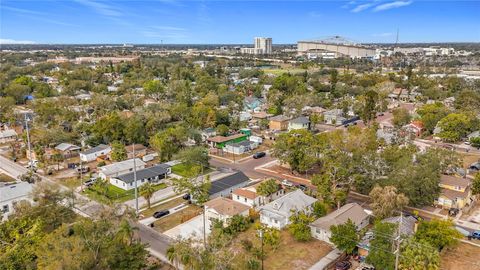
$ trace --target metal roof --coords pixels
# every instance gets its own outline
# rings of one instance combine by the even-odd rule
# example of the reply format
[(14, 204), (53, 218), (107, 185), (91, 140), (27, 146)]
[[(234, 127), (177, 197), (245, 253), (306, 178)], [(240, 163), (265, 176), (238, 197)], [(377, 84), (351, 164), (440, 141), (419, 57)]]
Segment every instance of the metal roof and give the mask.
[[(160, 164), (147, 168), (139, 170), (136, 173), (137, 177), (137, 181), (143, 179), (152, 178), (163, 175), (167, 174), (169, 172), (168, 169), (172, 166), (165, 164)], [(128, 184), (134, 182), (134, 174), (135, 173), (131, 172), (130, 173), (124, 174), (117, 177), (116, 178)]]
[(98, 152), (102, 151), (106, 149), (110, 148), (110, 146), (102, 144), (101, 144), (97, 146), (86, 150), (80, 153), (86, 155), (87, 155)]
[(236, 186), (243, 183), (249, 182), (250, 180), (244, 173), (240, 171), (222, 178), (218, 180), (214, 181), (211, 182), (211, 186), (209, 192), (210, 196), (225, 190)]

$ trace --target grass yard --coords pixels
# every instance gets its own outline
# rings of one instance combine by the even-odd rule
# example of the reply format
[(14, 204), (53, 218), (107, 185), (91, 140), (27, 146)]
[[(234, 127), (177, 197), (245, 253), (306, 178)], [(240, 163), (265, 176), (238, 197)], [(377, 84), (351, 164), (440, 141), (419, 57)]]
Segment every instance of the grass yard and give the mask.
[(180, 197), (175, 199), (174, 199), (165, 203), (163, 203), (145, 210), (140, 213), (142, 215), (145, 217), (149, 217), (153, 215), (156, 211), (165, 210), (173, 208), (183, 203), (184, 203), (188, 202), (184, 200)]
[[(70, 177), (66, 178), (61, 178), (57, 179), (58, 182), (63, 185), (69, 188), (74, 189), (80, 186), (80, 181), (79, 177)], [(86, 180), (88, 179), (84, 179), (84, 181)]]
[(464, 168), (468, 168), (470, 165), (471, 164), (480, 160), (480, 155), (468, 154), (463, 154), (463, 156)]
[[(285, 270), (296, 269), (308, 269), (333, 249), (330, 246), (323, 242), (318, 240), (313, 240), (306, 242), (299, 242), (294, 239), (287, 230), (281, 230), (281, 242), (278, 248), (274, 250), (267, 246), (263, 246), (266, 253), (266, 257), (264, 261), (265, 269)], [(234, 244), (238, 252), (246, 252), (241, 244), (241, 240), (251, 240), (256, 248), (262, 244), (257, 236), (253, 226), (245, 232), (238, 235)]]
[(1, 173), (0, 174), (0, 182), (12, 182), (16, 181), (15, 179), (5, 174)]
[(294, 75), (297, 74), (303, 73), (307, 70), (299, 68), (286, 68), (284, 69), (263, 69), (264, 72), (268, 74), (279, 75), (286, 73), (290, 73)]
[(469, 244), (464, 243), (460, 243), (459, 245), (451, 250), (446, 250), (441, 253), (441, 269), (446, 270), (480, 270), (480, 248)]
[[(172, 166), (172, 173), (185, 177), (191, 177), (192, 172), (196, 172), (197, 170), (201, 172), (201, 167), (200, 165), (196, 165), (192, 166), (182, 163)], [(203, 173), (206, 174), (213, 171), (211, 168), (204, 168), (204, 169)]]
[(194, 205), (189, 205), (188, 207), (180, 211), (174, 213), (168, 216), (161, 218), (158, 220), (154, 222), (154, 229), (160, 232), (164, 232), (177, 226), (201, 214), (202, 213), (202, 209), (198, 206)]
[[(110, 184), (108, 184), (107, 188), (104, 194), (100, 193), (92, 188), (85, 189), (84, 193), (91, 198), (99, 202), (103, 203), (124, 202), (129, 200), (134, 199), (135, 190), (133, 189), (126, 191), (120, 188)], [(166, 183), (161, 183), (154, 186), (156, 191), (162, 189), (166, 188)]]

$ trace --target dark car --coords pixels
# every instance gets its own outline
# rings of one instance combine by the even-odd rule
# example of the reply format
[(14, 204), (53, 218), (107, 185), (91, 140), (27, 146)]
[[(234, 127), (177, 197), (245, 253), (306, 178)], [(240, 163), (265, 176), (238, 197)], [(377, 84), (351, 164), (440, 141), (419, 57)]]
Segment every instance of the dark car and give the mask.
[(340, 261), (335, 264), (335, 269), (338, 270), (346, 270), (350, 269), (352, 264), (351, 263), (350, 261)]
[(253, 157), (254, 159), (258, 159), (263, 157), (267, 155), (266, 154), (265, 152), (258, 152), (254, 154)]
[(306, 191), (307, 190), (307, 186), (303, 184), (299, 184), (298, 187), (300, 189), (303, 191)]
[(153, 217), (158, 218), (168, 215), (171, 212), (168, 210), (161, 210), (163, 211), (158, 211), (153, 214)]
[(183, 195), (182, 199), (183, 198), (185, 200), (190, 200), (191, 197), (190, 194), (186, 193), (188, 194)]
[(461, 211), (457, 208), (450, 208), (448, 213), (449, 213), (450, 216), (457, 216), (457, 214)]
[(475, 239), (480, 240), (480, 231), (475, 231), (471, 233), (468, 237), (469, 240)]

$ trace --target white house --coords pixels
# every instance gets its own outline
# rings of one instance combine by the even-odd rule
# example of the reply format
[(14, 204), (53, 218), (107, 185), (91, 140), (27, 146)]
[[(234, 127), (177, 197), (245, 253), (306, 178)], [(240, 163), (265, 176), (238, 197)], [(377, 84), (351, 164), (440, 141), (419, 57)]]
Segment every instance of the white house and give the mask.
[[(132, 172), (133, 172), (134, 166), (135, 168), (136, 166), (137, 171), (145, 168), (146, 163), (141, 160), (142, 159), (136, 158), (135, 159), (130, 159), (123, 161), (110, 164), (99, 168), (100, 169), (99, 176), (104, 180), (108, 178), (109, 177), (115, 177)], [(134, 165), (135, 162), (135, 166)]]
[(350, 219), (357, 226), (357, 230), (360, 230), (366, 227), (369, 223), (369, 216), (361, 206), (356, 203), (349, 203), (336, 210), (329, 214), (316, 220), (310, 225), (312, 237), (328, 243), (332, 244), (330, 240), (331, 234), (330, 228), (334, 225), (338, 225), (346, 223)]
[(101, 144), (97, 146), (84, 151), (79, 153), (80, 159), (84, 162), (88, 162), (96, 160), (97, 157), (104, 156), (111, 152), (111, 147), (107, 145)]
[(31, 195), (33, 185), (27, 182), (19, 182), (11, 184), (3, 184), (0, 188), (0, 211), (4, 221), (14, 212), (14, 208), (15, 204), (21, 201), (27, 201), (33, 203)]
[(317, 200), (312, 197), (305, 195), (299, 188), (270, 203), (260, 207), (260, 222), (270, 227), (281, 229), (290, 223), (289, 219), (293, 212), (303, 211), (310, 212), (312, 204)]
[(59, 151), (65, 158), (67, 158), (75, 156), (80, 152), (81, 148), (75, 145), (68, 143), (61, 143), (55, 147), (55, 150)]
[(284, 195), (285, 195), (285, 190), (281, 188), (280, 184), (278, 190), (274, 193), (267, 197), (257, 194), (257, 187), (263, 182), (259, 182), (259, 183), (234, 190), (232, 194), (232, 199), (243, 204), (248, 205), (251, 207), (258, 207), (265, 204), (271, 202), (269, 201), (275, 200)]
[(248, 141), (243, 141), (234, 143), (230, 143), (226, 144), (223, 150), (226, 152), (236, 154), (242, 154), (246, 152), (250, 151), (258, 147), (258, 143), (256, 142), (250, 141), (246, 140)]
[(248, 216), (249, 211), (250, 207), (248, 206), (224, 197), (218, 197), (205, 203), (205, 214), (206, 220), (211, 221), (215, 219), (223, 221), (226, 226), (230, 220), (233, 216), (237, 215)]
[(3, 131), (0, 131), (0, 143), (6, 143), (10, 142), (15, 141), (17, 137), (17, 133), (12, 129), (7, 129)]
[(288, 123), (288, 129), (289, 131), (293, 130), (304, 129), (310, 129), (310, 122), (308, 118), (303, 116), (290, 120)]
[[(171, 172), (171, 166), (166, 164), (158, 164), (151, 167), (141, 169), (136, 172), (137, 188), (148, 182), (151, 183), (159, 183), (167, 177)], [(111, 176), (109, 181), (112, 185), (116, 186), (125, 190), (129, 190), (135, 188), (135, 176), (133, 171), (128, 173), (116, 176)]]

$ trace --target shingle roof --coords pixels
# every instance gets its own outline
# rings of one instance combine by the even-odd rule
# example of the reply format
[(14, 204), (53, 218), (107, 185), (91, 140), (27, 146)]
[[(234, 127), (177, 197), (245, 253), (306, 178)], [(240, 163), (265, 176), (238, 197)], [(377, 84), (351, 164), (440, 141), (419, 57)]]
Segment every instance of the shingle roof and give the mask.
[(454, 186), (458, 186), (464, 188), (468, 187), (471, 183), (471, 180), (467, 178), (463, 178), (447, 175), (441, 175), (440, 182), (441, 184), (445, 185)]
[(290, 120), (291, 118), (288, 117), (283, 115), (279, 115), (272, 117), (268, 120), (273, 121), (275, 121), (282, 122)]
[[(120, 162), (112, 163), (112, 164), (101, 167), (100, 170), (107, 176), (109, 176), (117, 173), (121, 171), (126, 170), (133, 169), (134, 167), (134, 159), (129, 159)], [(141, 160), (142, 159), (136, 158), (135, 161), (136, 166), (144, 166), (146, 163)]]
[(399, 224), (401, 218), (401, 222), (400, 229), (401, 235), (413, 235), (415, 231), (415, 224), (418, 220), (411, 216), (404, 217), (396, 216), (397, 217), (392, 217), (384, 219), (383, 222), (386, 222), (395, 224)]
[(86, 150), (80, 153), (86, 155), (102, 151), (106, 149), (110, 148), (110, 146), (102, 144), (101, 144), (97, 146)]
[(326, 216), (320, 218), (315, 221), (311, 224), (312, 227), (321, 228), (326, 230), (330, 230), (331, 225), (337, 225), (346, 223), (349, 219), (353, 221), (357, 226), (361, 224), (363, 220), (365, 220), (368, 216), (368, 215), (361, 206), (356, 203), (350, 203), (345, 205), (331, 213)]
[(214, 181), (211, 182), (211, 186), (209, 190), (209, 194), (210, 196), (214, 194), (218, 193), (222, 191), (236, 186), (243, 183), (249, 182), (251, 180), (242, 172), (236, 172), (236, 173), (229, 175), (218, 180)]
[(237, 195), (250, 199), (254, 199), (258, 196), (256, 192), (242, 188), (239, 188), (233, 191), (234, 196), (235, 195)]
[(302, 117), (298, 117), (289, 121), (291, 122), (289, 123), (307, 124), (310, 123), (309, 119), (305, 117), (301, 116)]
[(239, 138), (247, 136), (244, 134), (239, 133), (227, 137), (223, 136), (217, 136), (209, 138), (206, 140), (213, 142), (220, 143), (225, 142)]
[(261, 211), (265, 211), (264, 210), (276, 213), (285, 216), (289, 216), (292, 210), (300, 211), (313, 204), (317, 200), (314, 198), (304, 194), (299, 188), (270, 203), (261, 207)]
[(81, 148), (77, 146), (69, 143), (61, 143), (54, 148), (60, 151), (74, 150), (78, 150)]
[[(165, 164), (160, 164), (147, 168), (136, 171), (137, 181), (142, 179), (153, 178), (157, 176), (165, 175), (168, 171), (168, 169), (172, 166)], [(116, 178), (128, 184), (134, 182), (134, 172), (129, 172), (131, 173), (124, 174), (117, 177)]]
[(27, 182), (19, 182), (17, 183), (0, 187), (0, 201), (5, 202), (17, 199), (17, 200), (27, 196), (31, 193), (32, 189), (32, 184), (31, 184)]
[(212, 208), (218, 213), (222, 215), (228, 216), (232, 216), (243, 213), (243, 212), (247, 211), (250, 207), (241, 203), (222, 197), (218, 197), (205, 203), (206, 208)]

